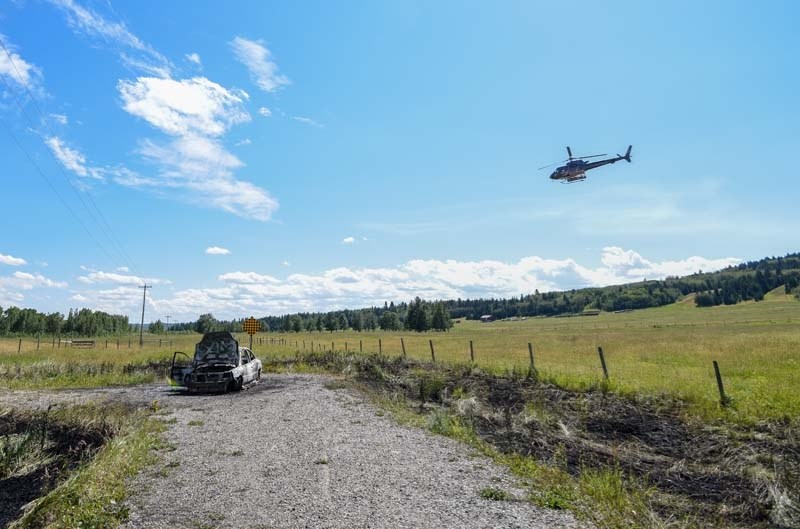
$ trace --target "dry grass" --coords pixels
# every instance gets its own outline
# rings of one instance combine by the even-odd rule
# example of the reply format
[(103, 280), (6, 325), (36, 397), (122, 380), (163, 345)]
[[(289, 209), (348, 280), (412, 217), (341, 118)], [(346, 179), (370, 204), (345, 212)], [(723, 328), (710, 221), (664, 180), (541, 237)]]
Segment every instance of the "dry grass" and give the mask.
[[(496, 373), (529, 365), (528, 342), (534, 345), (536, 366), (541, 376), (562, 386), (579, 389), (600, 385), (603, 378), (596, 347), (603, 346), (610, 373), (609, 390), (625, 393), (667, 393), (689, 401), (692, 410), (701, 416), (750, 421), (800, 416), (800, 396), (795, 389), (800, 370), (800, 302), (776, 290), (763, 301), (701, 309), (695, 308), (690, 299), (665, 307), (617, 314), (605, 313), (595, 317), (540, 318), (484, 324), (462, 320), (448, 333), (373, 332), (271, 333), (256, 336), (253, 349), (263, 358), (291, 357), (297, 352), (334, 348), (338, 350), (377, 352), (380, 339), (382, 353), (390, 357), (402, 354), (400, 338), (404, 339), (409, 358), (430, 359), (429, 339), (434, 341), (437, 361), (465, 363), (470, 361), (469, 344), (472, 340), (477, 364)], [(172, 347), (150, 342), (141, 350), (134, 339), (130, 350), (125, 337), (117, 351), (115, 337), (105, 350), (105, 339), (98, 341), (98, 349), (51, 349), (51, 341), (43, 341), (37, 352), (35, 340), (24, 340), (22, 353), (17, 353), (18, 341), (10, 339), (0, 340), (0, 383), (9, 387), (72, 387), (147, 382), (162, 376), (163, 368), (149, 371), (132, 367), (167, 361), (175, 349), (191, 353), (199, 335), (174, 335)], [(732, 407), (721, 410), (711, 361), (718, 360)], [(68, 373), (77, 366), (110, 366), (106, 372)], [(249, 343), (246, 334), (239, 339), (245, 344)]]

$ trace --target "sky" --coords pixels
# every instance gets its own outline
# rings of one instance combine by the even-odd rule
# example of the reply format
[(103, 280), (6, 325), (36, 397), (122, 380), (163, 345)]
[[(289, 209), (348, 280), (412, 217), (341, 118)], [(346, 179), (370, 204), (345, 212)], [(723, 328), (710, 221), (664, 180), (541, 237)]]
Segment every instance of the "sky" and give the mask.
[[(796, 168), (800, 106), (800, 39), (794, 26), (800, 12), (797, 2), (609, 2), (460, 1), (228, 2), (85, 0), (7, 0), (0, 4), (0, 205), (0, 306), (17, 305), (50, 312), (87, 307), (139, 319), (143, 283), (149, 284), (146, 320), (190, 321), (206, 311), (227, 318), (363, 307), (414, 298), (502, 297), (687, 274), (798, 250), (800, 184)], [(586, 181), (566, 186), (550, 180), (542, 166), (565, 159), (568, 144), (576, 155), (622, 153), (632, 143), (632, 160), (593, 170)]]

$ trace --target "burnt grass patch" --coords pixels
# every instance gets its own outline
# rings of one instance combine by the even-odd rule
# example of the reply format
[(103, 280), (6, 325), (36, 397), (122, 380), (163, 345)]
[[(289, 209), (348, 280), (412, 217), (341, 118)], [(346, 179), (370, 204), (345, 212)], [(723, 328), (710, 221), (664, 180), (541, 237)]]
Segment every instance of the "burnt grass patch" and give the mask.
[[(621, 470), (629, 487), (648, 487), (648, 507), (664, 526), (682, 520), (695, 527), (753, 527), (800, 528), (800, 438), (797, 419), (745, 425), (719, 421), (710, 424), (688, 414), (686, 403), (666, 395), (624, 395), (612, 392), (601, 382), (586, 391), (568, 390), (538, 379), (535, 372), (512, 371), (502, 375), (488, 374), (474, 367), (426, 363), (404, 359), (328, 352), (299, 355), (296, 359), (277, 362), (274, 368), (299, 363), (351, 376), (374, 391), (403, 395), (414, 413), (425, 414), (444, 409), (457, 415), (474, 429), (477, 436), (503, 454), (519, 454), (562, 469), (578, 479), (585, 470)], [(465, 397), (471, 401), (469, 406), (458, 405)]]
[(38, 412), (0, 411), (0, 527), (6, 527), (22, 515), (24, 506), (52, 490), (80, 465), (92, 458), (102, 446), (114, 436), (116, 430), (107, 422), (87, 422), (76, 420), (63, 420), (47, 411)]

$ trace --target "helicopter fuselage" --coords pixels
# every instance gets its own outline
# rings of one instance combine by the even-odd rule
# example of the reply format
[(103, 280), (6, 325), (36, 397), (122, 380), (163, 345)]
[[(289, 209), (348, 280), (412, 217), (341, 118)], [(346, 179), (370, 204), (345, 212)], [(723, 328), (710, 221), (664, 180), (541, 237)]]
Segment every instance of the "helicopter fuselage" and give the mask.
[(619, 161), (624, 160), (630, 162), (630, 146), (625, 155), (621, 155), (603, 160), (588, 162), (582, 159), (576, 159), (570, 160), (567, 164), (557, 167), (550, 176), (550, 179), (570, 183), (580, 181), (586, 179), (586, 172), (593, 169), (606, 165), (613, 164)]

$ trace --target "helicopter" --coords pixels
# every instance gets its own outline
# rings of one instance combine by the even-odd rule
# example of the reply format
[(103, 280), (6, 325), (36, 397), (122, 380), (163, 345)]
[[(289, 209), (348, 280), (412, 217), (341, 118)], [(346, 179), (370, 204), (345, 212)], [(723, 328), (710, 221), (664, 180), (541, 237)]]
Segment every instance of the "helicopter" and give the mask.
[[(566, 165), (559, 166), (550, 176), (550, 179), (560, 181), (567, 184), (574, 183), (587, 179), (586, 171), (623, 160), (631, 163), (631, 152), (632, 146), (629, 146), (625, 155), (617, 154), (616, 157), (590, 162), (586, 162), (587, 159), (607, 156), (607, 154), (602, 154), (578, 157), (573, 157), (571, 147), (567, 146), (568, 157)], [(539, 170), (548, 168), (558, 164), (553, 164), (539, 168)]]

